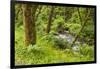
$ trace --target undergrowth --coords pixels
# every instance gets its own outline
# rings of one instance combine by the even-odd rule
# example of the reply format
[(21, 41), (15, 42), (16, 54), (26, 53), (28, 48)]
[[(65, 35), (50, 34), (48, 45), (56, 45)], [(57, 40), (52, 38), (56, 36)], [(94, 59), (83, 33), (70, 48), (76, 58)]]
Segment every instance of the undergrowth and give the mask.
[(89, 46), (82, 47), (81, 45), (80, 49), (80, 52), (74, 52), (69, 49), (61, 49), (57, 48), (60, 46), (54, 46), (57, 45), (54, 41), (54, 39), (53, 35), (46, 35), (48, 36), (44, 35), (39, 35), (38, 33), (37, 37), (37, 41), (36, 45), (30, 45), (26, 47), (25, 45), (24, 47), (24, 35), (23, 28), (21, 27), (19, 28), (17, 28), (15, 32), (15, 64), (18, 65), (25, 64), (23, 65), (27, 64), (25, 65), (30, 64), (43, 64), (58, 63), (78, 62), (93, 61), (94, 59), (93, 55), (94, 57), (93, 51), (94, 53), (93, 48), (93, 46), (89, 47)]

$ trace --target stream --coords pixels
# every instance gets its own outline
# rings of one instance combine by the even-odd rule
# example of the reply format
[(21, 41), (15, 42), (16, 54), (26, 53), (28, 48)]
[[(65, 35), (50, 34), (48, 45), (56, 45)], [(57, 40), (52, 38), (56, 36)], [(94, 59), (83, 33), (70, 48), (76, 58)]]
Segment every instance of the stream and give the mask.
[[(69, 44), (73, 44), (72, 43), (75, 38), (76, 37), (68, 33), (58, 33), (56, 36), (56, 38), (61, 39), (65, 39)], [(73, 46), (72, 45), (72, 50), (75, 51), (79, 51), (79, 47), (80, 41), (77, 40)]]

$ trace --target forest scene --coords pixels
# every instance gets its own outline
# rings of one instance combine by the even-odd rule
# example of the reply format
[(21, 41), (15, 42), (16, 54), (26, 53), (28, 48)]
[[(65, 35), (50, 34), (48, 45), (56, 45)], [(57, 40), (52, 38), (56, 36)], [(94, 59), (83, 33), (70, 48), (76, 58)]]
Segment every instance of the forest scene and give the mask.
[(94, 42), (95, 35), (94, 30), (95, 32), (95, 23), (94, 19), (95, 13), (95, 9), (90, 7), (91, 8), (87, 7), (64, 6), (48, 5), (32, 4), (28, 4), (16, 3), (15, 6), (15, 65), (19, 65), (42, 64), (48, 64), (61, 63), (80, 62), (94, 61), (94, 50), (95, 44), (94, 46), (95, 40)]

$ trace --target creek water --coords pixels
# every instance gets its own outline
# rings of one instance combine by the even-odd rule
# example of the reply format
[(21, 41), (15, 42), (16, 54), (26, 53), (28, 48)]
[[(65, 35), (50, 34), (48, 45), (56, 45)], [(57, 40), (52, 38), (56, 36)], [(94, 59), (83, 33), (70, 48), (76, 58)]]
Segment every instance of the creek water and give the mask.
[[(64, 39), (70, 44), (72, 44), (74, 39), (75, 39), (75, 36), (72, 35), (68, 33), (58, 33), (56, 36), (56, 38), (60, 39)], [(74, 51), (79, 51), (79, 47), (80, 41), (76, 41), (74, 45), (73, 44), (72, 48)]]

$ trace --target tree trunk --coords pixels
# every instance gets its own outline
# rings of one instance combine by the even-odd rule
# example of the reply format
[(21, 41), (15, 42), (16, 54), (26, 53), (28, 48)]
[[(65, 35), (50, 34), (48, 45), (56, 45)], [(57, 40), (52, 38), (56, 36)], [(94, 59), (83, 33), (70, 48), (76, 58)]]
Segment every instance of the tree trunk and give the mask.
[(52, 17), (54, 12), (54, 6), (52, 6), (51, 9), (50, 14), (48, 19), (49, 19), (46, 31), (46, 33), (49, 33), (51, 28)]
[[(35, 14), (36, 8), (35, 6), (33, 11), (32, 9), (32, 5), (27, 4), (23, 4), (23, 21), (24, 25), (25, 37), (25, 46), (29, 46), (29, 44), (35, 44), (36, 42), (36, 35), (35, 22)], [(32, 18), (32, 11), (33, 13), (34, 16)]]
[(82, 27), (82, 20), (79, 8), (77, 8), (78, 13), (81, 24)]
[(64, 9), (64, 23), (66, 23), (66, 6)]

